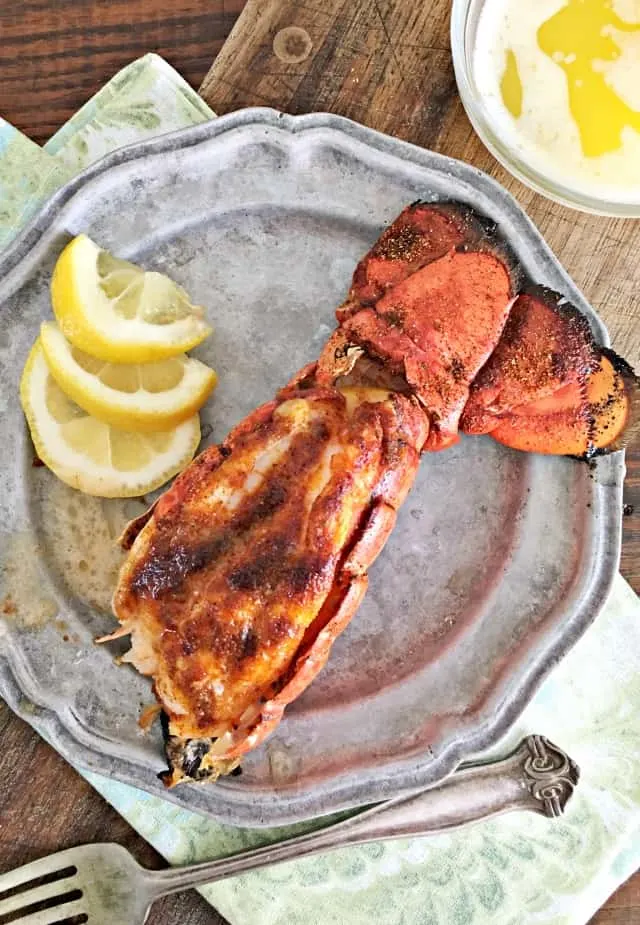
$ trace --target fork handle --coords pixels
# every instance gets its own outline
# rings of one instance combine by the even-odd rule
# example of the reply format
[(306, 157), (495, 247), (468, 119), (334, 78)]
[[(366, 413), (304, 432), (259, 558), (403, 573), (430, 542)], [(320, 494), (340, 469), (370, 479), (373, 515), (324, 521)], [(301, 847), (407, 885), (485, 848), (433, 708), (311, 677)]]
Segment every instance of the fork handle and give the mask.
[(166, 894), (209, 883), (278, 863), (344, 847), (378, 840), (434, 834), (451, 830), (469, 823), (514, 810), (532, 811), (552, 817), (561, 815), (578, 782), (579, 770), (576, 764), (559, 748), (542, 736), (532, 735), (525, 738), (514, 752), (504, 759), (484, 764), (463, 766), (438, 786), (376, 804), (342, 821), (310, 833), (210, 862), (162, 871), (145, 871), (149, 890), (154, 899)]

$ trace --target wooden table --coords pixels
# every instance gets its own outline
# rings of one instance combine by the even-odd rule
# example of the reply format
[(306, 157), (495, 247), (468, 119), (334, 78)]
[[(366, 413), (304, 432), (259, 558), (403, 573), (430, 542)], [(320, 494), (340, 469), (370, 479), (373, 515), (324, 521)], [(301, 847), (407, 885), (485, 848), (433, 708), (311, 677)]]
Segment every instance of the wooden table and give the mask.
[[(478, 142), (465, 117), (457, 97), (450, 61), (448, 34), (448, 0), (304, 0), (251, 0), (202, 87), (201, 92), (219, 114), (247, 105), (271, 105), (290, 112), (325, 110), (336, 112), (417, 143), (466, 159), (494, 175), (520, 199), (581, 287), (606, 319), (616, 348), (640, 367), (640, 223), (588, 218), (548, 203), (509, 178)], [(150, 49), (163, 55), (197, 88), (245, 4), (242, 0), (31, 0), (22, 3), (0, 4), (0, 114), (41, 143), (80, 107), (117, 69)], [(57, 849), (95, 840), (115, 840), (125, 845), (147, 866), (163, 866), (163, 861), (61, 758), (0, 702), (0, 872)], [(629, 452), (625, 502), (634, 510), (625, 517), (622, 571), (637, 592), (640, 588), (640, 449)], [(148, 921), (152, 925), (220, 925), (224, 921), (194, 892), (157, 903)], [(614, 895), (593, 920), (593, 925), (640, 925), (640, 873)]]

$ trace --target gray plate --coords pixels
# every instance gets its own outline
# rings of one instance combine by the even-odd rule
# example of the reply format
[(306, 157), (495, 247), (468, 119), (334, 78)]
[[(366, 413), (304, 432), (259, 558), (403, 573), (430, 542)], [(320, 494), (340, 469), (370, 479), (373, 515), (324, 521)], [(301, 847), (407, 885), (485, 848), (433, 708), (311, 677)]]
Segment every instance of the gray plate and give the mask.
[(149, 684), (131, 669), (114, 665), (115, 646), (95, 647), (92, 638), (113, 628), (108, 601), (119, 557), (112, 542), (124, 520), (142, 509), (141, 503), (96, 501), (67, 489), (45, 469), (32, 467), (33, 452), (17, 399), (19, 374), (41, 319), (50, 317), (48, 284), (55, 259), (70, 235), (83, 231), (119, 255), (171, 274), (208, 308), (217, 332), (196, 354), (217, 368), (221, 384), (203, 414), (207, 442), (221, 439), (233, 424), (282, 385), (293, 371), (315, 356), (333, 325), (333, 309), (344, 296), (355, 262), (402, 207), (415, 199), (459, 198), (494, 218), (532, 277), (566, 293), (588, 316), (602, 342), (607, 333), (520, 209), (504, 190), (474, 168), (389, 138), (333, 116), (286, 117), (269, 110), (245, 110), (201, 126), (117, 151), (59, 191), (0, 262), (0, 362), (3, 410), (0, 449), (4, 630), (0, 635), (0, 694), (68, 759), (235, 824), (280, 824), (375, 800), (439, 780), (466, 758), (496, 742), (524, 707), (542, 678), (594, 619), (605, 599), (618, 562), (623, 455), (601, 459), (592, 469), (575, 461), (518, 454), (484, 439), (469, 438), (444, 453), (427, 455), (391, 540), (372, 571), (369, 594), (349, 628), (337, 642), (327, 669), (289, 710), (278, 732), (246, 761), (242, 777), (165, 792), (154, 776), (163, 766), (159, 731), (143, 736), (136, 723), (140, 706), (151, 701)]

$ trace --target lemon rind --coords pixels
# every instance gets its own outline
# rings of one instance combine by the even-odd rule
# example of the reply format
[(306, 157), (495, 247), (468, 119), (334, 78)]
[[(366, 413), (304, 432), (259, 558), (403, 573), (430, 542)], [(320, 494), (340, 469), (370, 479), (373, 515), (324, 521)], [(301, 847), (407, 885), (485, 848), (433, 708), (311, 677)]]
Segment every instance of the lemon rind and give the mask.
[[(186, 358), (184, 378), (177, 389), (154, 393), (141, 391), (132, 393), (120, 392), (98, 381), (95, 376), (80, 367), (70, 355), (68, 361), (64, 355), (70, 352), (63, 335), (54, 322), (42, 322), (40, 341), (49, 370), (60, 387), (75, 403), (99, 420), (119, 428), (144, 433), (170, 430), (197, 413), (210, 396), (217, 383), (217, 376), (214, 370), (194, 358)], [(68, 371), (72, 363), (73, 372)]]
[[(129, 475), (107, 467), (102, 469), (69, 447), (64, 458), (50, 451), (47, 438), (42, 436), (51, 433), (53, 419), (42, 414), (33, 402), (33, 389), (42, 388), (49, 372), (39, 338), (32, 348), (24, 368), (20, 385), (20, 398), (37, 455), (57, 477), (71, 487), (93, 496), (126, 498), (144, 495), (160, 487), (185, 468), (193, 458), (200, 441), (200, 428), (198, 414), (181, 424), (174, 432), (174, 439), (169, 449), (157, 455), (154, 461), (154, 472), (151, 478), (142, 481), (137, 473)], [(184, 444), (182, 451), (176, 456), (174, 447)]]
[[(117, 327), (112, 324), (113, 314), (110, 301), (97, 286), (88, 286), (85, 292), (82, 285), (88, 278), (98, 279), (97, 261), (100, 248), (84, 234), (79, 234), (65, 247), (55, 265), (51, 282), (51, 298), (54, 314), (63, 334), (74, 346), (99, 359), (114, 363), (135, 363), (166, 359), (194, 348), (212, 333), (212, 327), (195, 315), (164, 325), (155, 325), (136, 319), (124, 322), (126, 334), (119, 334)], [(88, 267), (93, 263), (95, 274), (88, 272), (80, 278), (72, 271), (75, 259)], [(89, 315), (85, 307), (97, 303), (100, 307)]]

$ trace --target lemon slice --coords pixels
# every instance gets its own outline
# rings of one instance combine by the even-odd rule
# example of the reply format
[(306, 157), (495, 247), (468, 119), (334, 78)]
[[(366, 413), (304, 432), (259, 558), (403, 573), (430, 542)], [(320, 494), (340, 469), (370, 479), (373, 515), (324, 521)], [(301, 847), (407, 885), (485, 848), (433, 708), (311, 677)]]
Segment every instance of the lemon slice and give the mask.
[(143, 495), (162, 485), (187, 465), (193, 457), (200, 439), (199, 417), (195, 415), (170, 432), (138, 434), (114, 428), (89, 415), (66, 396), (50, 373), (39, 339), (32, 349), (23, 372), (20, 388), (21, 401), (38, 456), (63, 482), (88, 494), (103, 497), (131, 497)]
[(44, 322), (41, 326), (40, 340), (48, 366), (54, 378), (66, 394), (83, 409), (100, 420), (126, 430), (152, 432), (170, 429), (195, 414), (206, 401), (217, 381), (216, 373), (200, 361), (182, 355), (146, 364), (112, 364), (92, 357), (70, 344), (62, 334), (55, 322)]
[(74, 238), (63, 250), (55, 266), (51, 283), (51, 295), (54, 314), (65, 337), (76, 347), (97, 358), (114, 363), (138, 363), (164, 359), (187, 351), (203, 341), (212, 331), (205, 321), (203, 308), (191, 304), (185, 291), (168, 277), (156, 272), (147, 272), (129, 262), (115, 258), (100, 248), (82, 233)]

